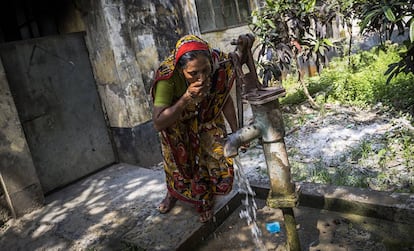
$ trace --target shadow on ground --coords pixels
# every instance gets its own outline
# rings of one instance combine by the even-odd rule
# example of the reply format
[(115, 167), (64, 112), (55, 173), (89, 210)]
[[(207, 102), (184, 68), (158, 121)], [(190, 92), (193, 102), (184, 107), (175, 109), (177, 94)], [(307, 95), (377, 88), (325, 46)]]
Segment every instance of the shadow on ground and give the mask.
[(125, 164), (117, 164), (77, 182), (46, 197), (45, 206), (16, 220), (12, 219), (5, 223), (1, 230), (0, 245), (2, 250), (78, 250), (107, 248), (121, 251), (124, 245), (120, 240), (124, 234), (148, 217), (158, 214), (156, 210), (157, 203), (162, 199), (165, 193), (165, 188), (162, 170), (155, 171)]

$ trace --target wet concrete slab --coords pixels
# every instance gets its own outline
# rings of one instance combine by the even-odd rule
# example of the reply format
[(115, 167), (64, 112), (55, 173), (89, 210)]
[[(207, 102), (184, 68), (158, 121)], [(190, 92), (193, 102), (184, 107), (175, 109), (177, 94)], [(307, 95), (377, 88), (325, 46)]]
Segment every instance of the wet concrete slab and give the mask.
[[(398, 223), (376, 218), (364, 217), (353, 214), (348, 214), (300, 206), (294, 209), (301, 250), (319, 251), (341, 250), (345, 251), (368, 250), (397, 250), (402, 251), (414, 250), (414, 240), (412, 239), (413, 225)], [(239, 212), (245, 210), (244, 206), (240, 206), (229, 216), (227, 220), (193, 250), (204, 251), (229, 250), (238, 251), (245, 251), (260, 250), (255, 242), (250, 227), (245, 220), (240, 219)], [(288, 250), (286, 246), (286, 241), (287, 237), (282, 210), (267, 207), (265, 201), (260, 199), (255, 199), (258, 206), (256, 223), (261, 231), (261, 235), (259, 241), (263, 243), (265, 250), (272, 250), (283, 251)], [(266, 224), (276, 222), (280, 224), (280, 232), (274, 233), (269, 232), (266, 228)]]

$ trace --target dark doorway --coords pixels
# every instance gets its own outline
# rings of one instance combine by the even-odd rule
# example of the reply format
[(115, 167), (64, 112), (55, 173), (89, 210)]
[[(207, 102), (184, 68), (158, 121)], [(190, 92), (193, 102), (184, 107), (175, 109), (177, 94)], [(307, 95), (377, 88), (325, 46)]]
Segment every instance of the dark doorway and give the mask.
[(115, 156), (93, 76), (83, 33), (73, 33), (64, 35), (45, 37), (3, 44), (0, 45), (0, 54), (12, 93), (40, 181), (45, 193), (66, 184), (115, 162)]
[(70, 0), (62, 0), (58, 1), (52, 0), (6, 0), (0, 2), (0, 43), (22, 40), (46, 36), (59, 34), (58, 27), (59, 19), (65, 12), (68, 8), (68, 5), (72, 4)]

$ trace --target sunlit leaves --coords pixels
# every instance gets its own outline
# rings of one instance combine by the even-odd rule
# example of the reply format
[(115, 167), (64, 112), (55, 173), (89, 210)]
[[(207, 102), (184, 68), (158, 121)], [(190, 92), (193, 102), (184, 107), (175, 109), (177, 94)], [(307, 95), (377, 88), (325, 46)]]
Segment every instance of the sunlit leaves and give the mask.
[[(266, 5), (259, 11), (253, 13), (252, 29), (263, 45), (261, 52), (263, 53), (265, 47), (273, 49), (281, 67), (286, 68), (286, 63), (294, 61), (297, 56), (320, 58), (324, 57), (329, 47), (333, 46), (332, 42), (326, 38), (326, 27), (336, 17), (339, 4), (331, 2), (318, 5), (316, 0), (266, 0)], [(286, 59), (292, 55), (292, 58)], [(286, 50), (290, 50), (289, 54)]]
[(410, 42), (409, 43), (408, 40), (405, 43), (405, 47), (404, 49), (400, 51), (400, 54), (401, 60), (395, 63), (390, 64), (387, 70), (384, 74), (384, 75), (388, 75), (387, 83), (388, 83), (399, 74), (403, 73), (407, 74), (412, 73), (414, 74), (414, 43)]
[(276, 27), (272, 20), (268, 19), (266, 19), (266, 21), (270, 27), (273, 27), (271, 28), (276, 29)]
[(394, 23), (395, 21), (396, 23), (396, 18), (392, 10), (389, 6), (384, 6), (383, 9), (383, 11), (386, 17), (389, 21)]
[(387, 84), (400, 73), (414, 73), (414, 0), (374, 0), (370, 1), (363, 1), (361, 4), (361, 11), (359, 15), (361, 21), (360, 23), (361, 33), (375, 32), (379, 34), (383, 44), (383, 36), (386, 40), (390, 40), (396, 26), (401, 36), (408, 31), (408, 39), (404, 42), (406, 50), (402, 51), (400, 54), (401, 60), (397, 62), (390, 64), (388, 69), (384, 74), (388, 75)]

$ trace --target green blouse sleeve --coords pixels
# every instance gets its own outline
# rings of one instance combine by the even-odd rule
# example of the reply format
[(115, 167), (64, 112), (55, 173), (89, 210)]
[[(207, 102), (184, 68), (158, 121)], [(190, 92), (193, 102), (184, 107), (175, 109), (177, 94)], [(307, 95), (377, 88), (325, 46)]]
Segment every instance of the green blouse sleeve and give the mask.
[(172, 103), (174, 92), (174, 87), (172, 81), (164, 80), (160, 80), (156, 85), (154, 102), (154, 106), (170, 106)]

